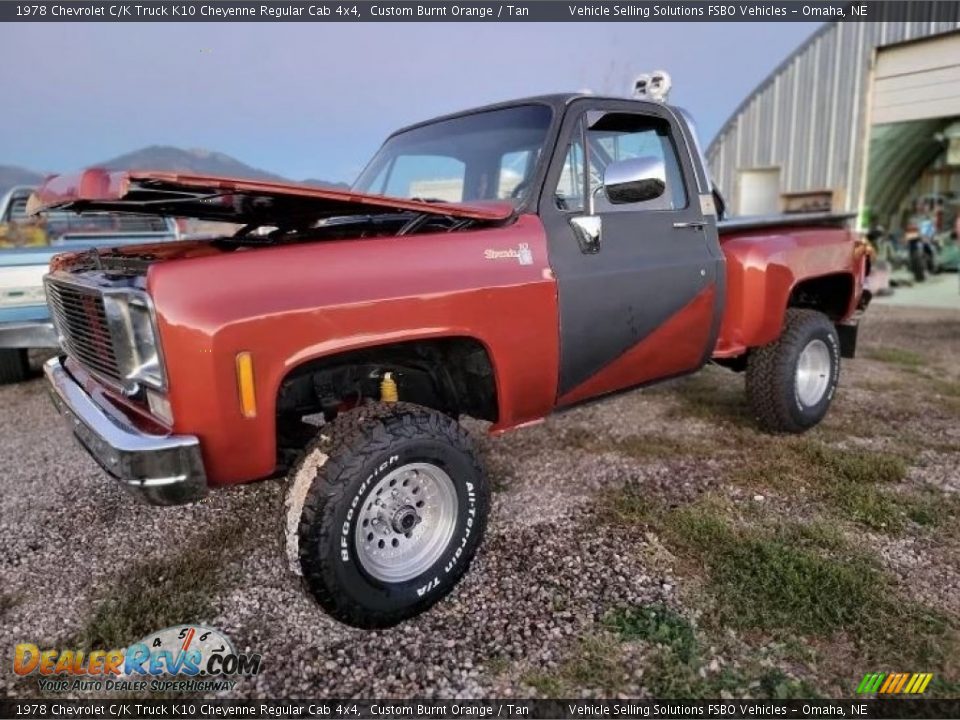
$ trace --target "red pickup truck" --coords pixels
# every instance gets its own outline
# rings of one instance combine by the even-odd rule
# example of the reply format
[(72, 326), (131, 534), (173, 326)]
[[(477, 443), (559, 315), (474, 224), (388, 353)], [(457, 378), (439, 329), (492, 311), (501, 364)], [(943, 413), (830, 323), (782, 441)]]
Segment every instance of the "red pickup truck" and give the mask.
[(746, 390), (761, 426), (775, 432), (802, 432), (822, 419), (836, 390), (841, 357), (853, 357), (858, 313), (865, 306), (863, 253), (854, 236), (831, 216), (719, 223), (720, 197), (712, 186), (691, 124), (682, 111), (660, 102), (559, 94), (520, 100), (447, 116), (400, 130), (387, 140), (350, 190), (167, 173), (92, 171), (49, 179), (32, 200), (32, 208), (151, 213), (233, 222), (243, 227), (224, 238), (68, 254), (55, 257), (45, 287), (65, 354), (45, 366), (55, 401), (83, 445), (110, 475), (154, 504), (189, 502), (219, 488), (286, 473), (290, 478), (286, 525), (290, 558), (318, 602), (338, 619), (362, 627), (388, 626), (422, 611), (448, 593), (465, 571), (482, 538), (489, 505), (489, 483), (459, 415), (489, 420), (494, 434), (539, 421), (551, 412), (608, 394), (693, 372), (711, 361), (746, 374)]

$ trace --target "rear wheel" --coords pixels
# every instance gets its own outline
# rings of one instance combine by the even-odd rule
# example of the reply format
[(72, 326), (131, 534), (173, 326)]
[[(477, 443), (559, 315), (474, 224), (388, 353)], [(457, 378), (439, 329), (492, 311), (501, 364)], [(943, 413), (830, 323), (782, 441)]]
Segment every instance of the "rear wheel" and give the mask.
[(467, 569), (483, 535), (489, 502), (487, 483), (469, 436), (455, 421), (439, 412), (406, 403), (373, 404), (339, 415), (306, 452), (294, 470), (287, 508), (287, 549), (291, 561), (320, 605), (333, 616), (348, 624), (366, 628), (390, 626), (426, 610), (451, 591)]
[(826, 316), (814, 310), (790, 309), (786, 315), (784, 330), (776, 342), (753, 351), (748, 360), (746, 378), (747, 393), (752, 408), (764, 429), (774, 432), (800, 433), (814, 426), (822, 420), (831, 404), (839, 378), (840, 360), (840, 345), (836, 329)]
[(14, 383), (22, 381), (27, 377), (29, 370), (28, 351), (25, 349), (0, 349), (0, 385)]

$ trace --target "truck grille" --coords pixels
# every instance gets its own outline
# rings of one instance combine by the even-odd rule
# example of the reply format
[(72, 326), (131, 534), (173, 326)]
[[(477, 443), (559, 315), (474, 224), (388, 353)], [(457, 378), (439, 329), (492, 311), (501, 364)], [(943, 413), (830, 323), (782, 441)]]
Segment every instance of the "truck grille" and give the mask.
[(49, 279), (46, 285), (48, 304), (54, 317), (65, 352), (99, 375), (120, 382), (121, 378), (106, 315), (102, 294), (95, 288), (86, 288)]

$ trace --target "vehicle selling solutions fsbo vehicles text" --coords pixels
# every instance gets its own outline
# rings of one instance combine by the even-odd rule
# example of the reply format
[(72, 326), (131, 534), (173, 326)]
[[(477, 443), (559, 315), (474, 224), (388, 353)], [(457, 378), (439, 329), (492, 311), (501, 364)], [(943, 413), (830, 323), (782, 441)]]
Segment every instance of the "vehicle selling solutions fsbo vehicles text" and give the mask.
[(712, 4), (705, 7), (699, 6), (692, 7), (681, 4), (653, 5), (612, 4), (584, 5), (568, 4), (569, 15), (576, 17), (620, 17), (643, 18), (725, 18), (740, 17), (745, 18), (786, 16), (787, 12), (785, 8), (750, 4)]

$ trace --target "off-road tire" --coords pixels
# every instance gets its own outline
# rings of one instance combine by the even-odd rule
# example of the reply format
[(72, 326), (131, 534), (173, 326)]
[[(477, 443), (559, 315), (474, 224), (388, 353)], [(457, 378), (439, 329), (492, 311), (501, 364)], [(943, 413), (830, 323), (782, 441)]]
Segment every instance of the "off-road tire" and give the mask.
[[(408, 403), (372, 403), (339, 415), (331, 424), (324, 427), (293, 468), (287, 506), (287, 552), (295, 570), (300, 572), (309, 592), (330, 615), (347, 624), (363, 628), (388, 627), (425, 611), (449, 593), (466, 571), (483, 537), (489, 506), (489, 488), (469, 434), (454, 420), (439, 412)], [(430, 463), (443, 469), (454, 484), (457, 510), (453, 533), (438, 560), (421, 574), (404, 582), (386, 583), (364, 570), (356, 547), (355, 530), (363, 509), (377, 483), (395, 469), (414, 462)]]
[(28, 350), (24, 349), (0, 349), (0, 385), (14, 383), (23, 381), (29, 374)]
[[(779, 433), (802, 433), (820, 422), (829, 408), (839, 380), (840, 362), (840, 345), (836, 328), (826, 316), (817, 311), (805, 309), (788, 309), (783, 330), (777, 341), (752, 351), (747, 359), (746, 388), (750, 405), (761, 426), (767, 431)], [(807, 406), (801, 401), (797, 386), (797, 366), (802, 352), (813, 340), (821, 340), (829, 351), (830, 365), (827, 386), (819, 401)]]

